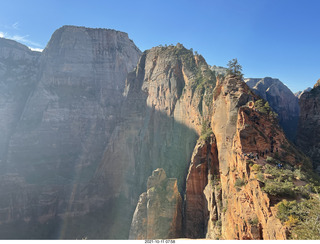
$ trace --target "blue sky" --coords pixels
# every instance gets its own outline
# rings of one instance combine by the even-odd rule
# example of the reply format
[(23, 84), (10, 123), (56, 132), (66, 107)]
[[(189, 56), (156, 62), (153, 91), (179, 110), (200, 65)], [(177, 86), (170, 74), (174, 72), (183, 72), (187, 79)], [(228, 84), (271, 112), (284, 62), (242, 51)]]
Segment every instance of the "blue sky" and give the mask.
[(0, 36), (16, 40), (32, 48), (44, 48), (55, 30), (64, 25), (74, 25), (98, 28), (108, 28), (127, 32), (129, 36), (142, 51), (158, 45), (182, 43), (186, 48), (191, 48), (204, 56), (209, 65), (226, 66), (229, 60), (237, 58), (242, 66), (245, 77), (259, 78), (267, 76), (280, 79), (294, 92), (313, 86), (320, 77), (320, 20), (319, 16), (320, 0), (183, 0), (144, 0), (118, 1), (86, 0), (0, 0)]

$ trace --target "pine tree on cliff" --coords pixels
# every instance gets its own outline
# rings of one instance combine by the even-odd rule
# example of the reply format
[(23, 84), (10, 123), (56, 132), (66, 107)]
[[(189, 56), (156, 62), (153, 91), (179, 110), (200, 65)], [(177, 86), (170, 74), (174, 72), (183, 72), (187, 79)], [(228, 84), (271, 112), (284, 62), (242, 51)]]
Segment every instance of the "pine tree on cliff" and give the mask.
[(241, 79), (243, 79), (242, 68), (243, 67), (239, 64), (237, 59), (236, 58), (231, 60), (230, 60), (227, 65), (228, 67), (226, 71), (227, 73), (227, 75), (235, 76)]

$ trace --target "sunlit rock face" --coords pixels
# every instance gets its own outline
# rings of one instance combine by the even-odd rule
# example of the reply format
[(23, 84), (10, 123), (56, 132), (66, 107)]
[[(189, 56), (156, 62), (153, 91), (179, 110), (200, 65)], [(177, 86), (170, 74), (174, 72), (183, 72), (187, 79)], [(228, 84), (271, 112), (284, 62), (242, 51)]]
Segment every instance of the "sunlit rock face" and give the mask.
[(260, 79), (249, 78), (244, 80), (246, 83), (252, 90), (254, 92), (262, 98), (269, 102), (269, 103), (272, 108), (278, 115), (279, 122), (285, 132), (287, 137), (292, 141), (294, 141), (296, 136), (297, 131), (297, 127), (299, 116), (299, 108), (298, 99), (287, 86), (285, 86), (279, 79), (275, 79), (268, 77)]

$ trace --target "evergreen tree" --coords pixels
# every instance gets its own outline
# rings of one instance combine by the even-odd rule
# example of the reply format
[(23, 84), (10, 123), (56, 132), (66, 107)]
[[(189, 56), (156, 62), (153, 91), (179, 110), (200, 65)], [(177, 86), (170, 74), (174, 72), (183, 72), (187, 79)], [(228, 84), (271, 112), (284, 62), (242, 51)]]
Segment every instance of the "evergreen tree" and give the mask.
[(238, 77), (241, 79), (243, 78), (242, 70), (242, 66), (239, 64), (237, 59), (235, 59), (237, 58), (230, 60), (227, 65), (228, 66), (227, 71), (227, 75), (230, 75)]

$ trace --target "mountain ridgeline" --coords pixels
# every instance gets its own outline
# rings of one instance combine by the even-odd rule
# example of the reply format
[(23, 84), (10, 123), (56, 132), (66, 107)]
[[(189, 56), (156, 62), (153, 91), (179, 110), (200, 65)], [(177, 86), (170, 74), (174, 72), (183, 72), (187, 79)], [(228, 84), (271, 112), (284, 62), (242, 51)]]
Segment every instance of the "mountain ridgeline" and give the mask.
[[(0, 38), (0, 126), (2, 135), (0, 139), (0, 239), (154, 239), (185, 238), (230, 239), (318, 239), (317, 232), (312, 226), (319, 216), (317, 193), (319, 182), (314, 173), (317, 157), (317, 150), (308, 151), (312, 146), (319, 149), (318, 141), (309, 141), (307, 146), (303, 127), (310, 132), (318, 127), (317, 104), (318, 95), (315, 89), (301, 95), (299, 129), (296, 135), (299, 115), (298, 99), (278, 80), (269, 78), (241, 80), (237, 75), (226, 75), (224, 67), (209, 66), (203, 57), (185, 48), (181, 44), (157, 47), (141, 52), (125, 33), (113, 30), (65, 26), (55, 32), (42, 53), (32, 51), (21, 44)], [(278, 115), (263, 112), (257, 102), (263, 97)], [(296, 136), (299, 146), (313, 161), (292, 144)]]

